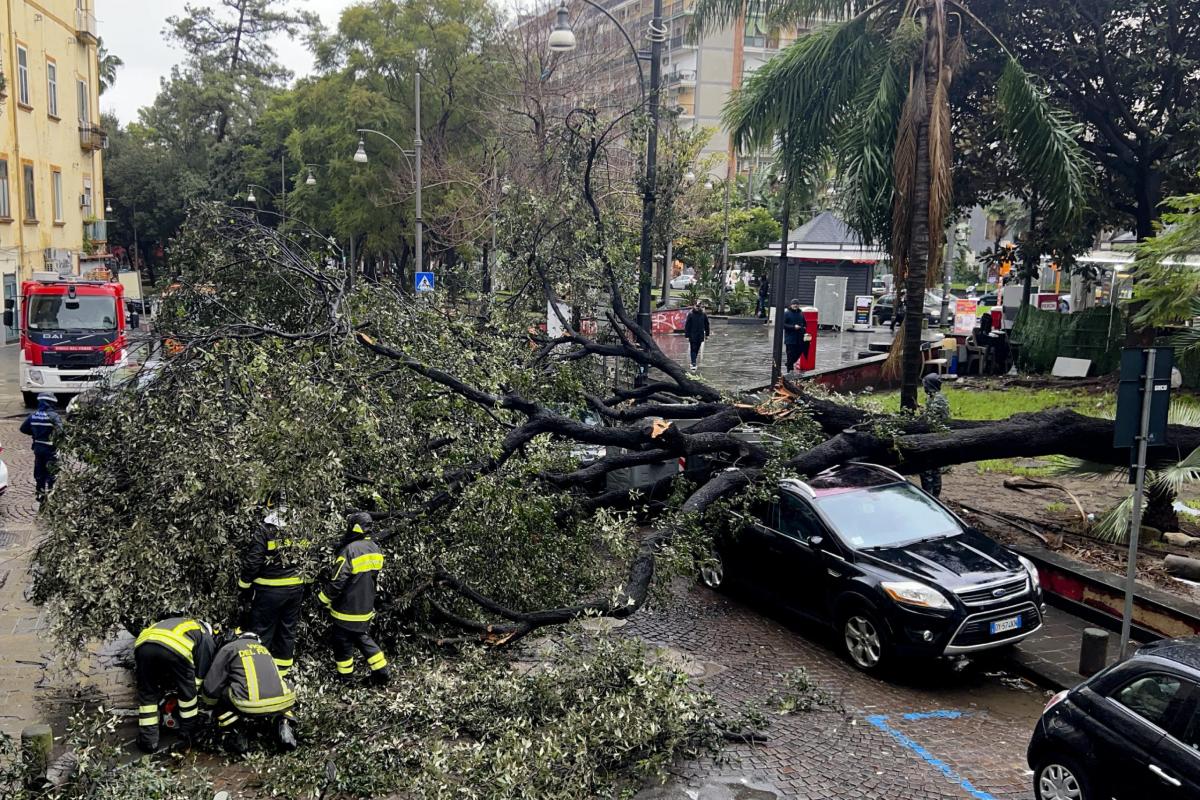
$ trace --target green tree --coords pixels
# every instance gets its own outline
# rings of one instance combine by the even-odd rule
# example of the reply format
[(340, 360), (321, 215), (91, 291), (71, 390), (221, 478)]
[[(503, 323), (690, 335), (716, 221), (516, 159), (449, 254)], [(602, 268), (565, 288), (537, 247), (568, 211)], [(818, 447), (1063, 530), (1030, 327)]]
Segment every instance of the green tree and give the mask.
[[(883, 0), (879, 3), (838, 0), (788, 0), (763, 8), (772, 23), (793, 25), (816, 16), (842, 17), (804, 36), (753, 74), (731, 100), (724, 115), (737, 141), (748, 149), (769, 147), (779, 137), (792, 170), (835, 153), (848, 220), (866, 240), (889, 239), (896, 275), (905, 282), (909, 306), (921, 308), (927, 283), (940, 276), (943, 233), (952, 205), (953, 122), (952, 81), (966, 57), (965, 27), (972, 24), (983, 36), (991, 35), (964, 0)], [(1006, 57), (995, 91), (1000, 131), (1009, 142), (1028, 182), (1044, 187), (1047, 218), (1061, 225), (1081, 215), (1086, 191), (1087, 164), (1068, 119), (1051, 108), (1043, 92), (1013, 56)], [(907, 316), (901, 346), (902, 406), (915, 410), (921, 366), (921, 315)], [(696, 20), (701, 27), (727, 23), (743, 12), (747, 0), (700, 0)]]
[[(1156, 235), (1140, 243), (1136, 249), (1134, 299), (1138, 304), (1133, 321), (1135, 325), (1147, 329), (1178, 327), (1200, 315), (1200, 271), (1196, 270), (1195, 261), (1200, 251), (1200, 194), (1167, 198), (1159, 230)], [(1179, 332), (1180, 343), (1188, 350), (1200, 346), (1200, 330), (1190, 325)]]
[(102, 39), (99, 39), (97, 49), (97, 54), (99, 85), (100, 94), (111, 88), (115, 82), (118, 70), (124, 65), (123, 60), (118, 56), (108, 51), (104, 44)]

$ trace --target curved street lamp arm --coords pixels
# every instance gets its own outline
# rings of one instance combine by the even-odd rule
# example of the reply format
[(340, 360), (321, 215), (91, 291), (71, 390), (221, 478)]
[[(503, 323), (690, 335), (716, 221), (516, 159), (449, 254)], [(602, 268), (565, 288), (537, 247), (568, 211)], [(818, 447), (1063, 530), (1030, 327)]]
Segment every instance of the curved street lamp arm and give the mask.
[(412, 151), (406, 150), (394, 139), (385, 133), (377, 130), (364, 128), (359, 128), (355, 130), (361, 134), (368, 133), (377, 135), (387, 140), (398, 149), (405, 158), (410, 174), (413, 174)]

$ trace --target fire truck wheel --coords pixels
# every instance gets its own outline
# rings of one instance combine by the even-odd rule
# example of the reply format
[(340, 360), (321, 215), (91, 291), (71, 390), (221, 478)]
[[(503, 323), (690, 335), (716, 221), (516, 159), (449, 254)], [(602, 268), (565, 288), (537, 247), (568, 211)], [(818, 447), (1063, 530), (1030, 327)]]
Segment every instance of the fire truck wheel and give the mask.
[(38, 404), (37, 398), (37, 394), (33, 392), (28, 392), (26, 391), (22, 393), (24, 405), (27, 408), (36, 408)]

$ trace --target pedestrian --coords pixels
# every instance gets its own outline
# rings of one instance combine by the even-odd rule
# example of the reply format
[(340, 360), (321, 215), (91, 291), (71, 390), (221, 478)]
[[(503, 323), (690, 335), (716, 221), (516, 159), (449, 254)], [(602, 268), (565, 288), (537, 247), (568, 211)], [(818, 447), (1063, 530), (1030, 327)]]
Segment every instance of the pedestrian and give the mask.
[(141, 631), (134, 643), (135, 680), (139, 730), (136, 745), (145, 753), (155, 752), (159, 746), (160, 703), (167, 693), (175, 693), (179, 719), (181, 744), (186, 748), (193, 741), (197, 714), (197, 690), (207, 673), (216, 649), (212, 627), (206, 622), (182, 616), (173, 616), (155, 623)]
[(896, 305), (891, 320), (890, 328), (893, 333), (898, 324), (903, 329), (903, 324), (906, 314), (906, 294), (903, 290), (899, 293)]
[[(923, 385), (926, 395), (926, 405), (924, 411), (924, 417), (931, 427), (938, 430), (946, 429), (950, 420), (950, 408), (945, 395), (941, 392), (942, 384), (941, 376), (935, 373), (924, 376)], [(942, 482), (940, 467), (921, 472), (920, 476), (922, 488), (927, 492), (935, 497), (940, 497)]]
[(36, 487), (36, 499), (42, 503), (54, 485), (56, 468), (56, 442), (64, 427), (64, 423), (56, 408), (57, 398), (53, 392), (42, 392), (37, 396), (38, 408), (20, 425), (20, 432), (32, 436), (32, 448), (34, 455), (34, 476)]
[(278, 671), (271, 653), (254, 633), (237, 631), (230, 640), (219, 648), (201, 686), (201, 697), (206, 707), (214, 707), (218, 729), (224, 733), (224, 746), (231, 753), (241, 755), (249, 750), (248, 732), (255, 723), (274, 721), (274, 736), (283, 749), (294, 750), (297, 744), (292, 725), (295, 696)]
[(685, 322), (684, 331), (690, 345), (690, 367), (692, 371), (696, 371), (698, 367), (698, 360), (703, 343), (710, 334), (710, 327), (709, 320), (702, 307), (701, 301), (697, 301)]
[(253, 535), (243, 554), (238, 582), (241, 605), (249, 608), (248, 628), (257, 634), (274, 658), (281, 675), (285, 676), (293, 664), (297, 629), (306, 582), (300, 564), (311, 542), (289, 532), (285, 523), (286, 507), (280, 507), (269, 512)]
[(760, 281), (758, 289), (758, 299), (756, 315), (765, 320), (768, 316), (770, 292), (770, 285), (768, 277), (764, 275)]
[(786, 352), (786, 371), (790, 373), (796, 368), (798, 360), (807, 354), (811, 337), (807, 324), (807, 320), (801, 308), (799, 299), (793, 297), (783, 315), (784, 341)]
[(327, 608), (332, 619), (331, 633), (332, 647), (339, 680), (349, 683), (353, 681), (355, 649), (359, 650), (367, 660), (373, 682), (382, 685), (391, 681), (386, 656), (369, 634), (370, 623), (374, 616), (378, 577), (383, 567), (385, 557), (370, 535), (372, 521), (369, 513), (359, 512), (348, 517), (348, 529), (334, 561), (322, 576), (322, 586), (318, 598)]

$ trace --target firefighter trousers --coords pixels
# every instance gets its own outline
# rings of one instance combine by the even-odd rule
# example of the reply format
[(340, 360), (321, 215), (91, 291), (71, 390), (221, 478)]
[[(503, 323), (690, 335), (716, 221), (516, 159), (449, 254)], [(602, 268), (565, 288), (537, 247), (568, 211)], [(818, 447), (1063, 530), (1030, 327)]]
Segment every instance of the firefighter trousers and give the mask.
[(294, 663), (296, 636), (302, 602), (305, 592), (304, 586), (273, 587), (255, 586), (250, 615), (250, 628), (259, 636), (262, 643), (272, 654), (281, 675), (285, 675)]
[(335, 623), (331, 627), (331, 645), (339, 676), (351, 676), (354, 671), (354, 653), (356, 649), (363, 654), (372, 672), (377, 673), (387, 669), (387, 661), (385, 655), (366, 629), (360, 631), (352, 630)]
[(192, 662), (168, 648), (153, 642), (146, 642), (135, 648), (135, 670), (139, 733), (138, 744), (143, 750), (151, 751), (157, 748), (159, 737), (160, 711), (159, 703), (169, 691), (176, 694), (182, 733), (189, 734), (194, 730), (197, 712), (197, 688), (195, 670)]
[(52, 449), (34, 450), (34, 476), (37, 494), (41, 496), (53, 489), (57, 468), (57, 462), (56, 451)]

